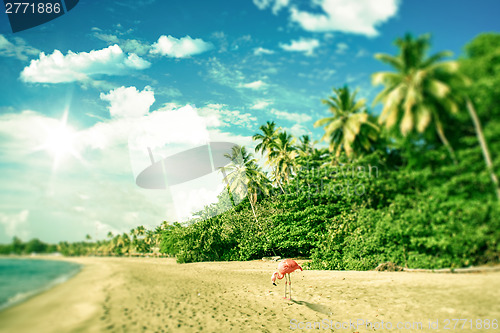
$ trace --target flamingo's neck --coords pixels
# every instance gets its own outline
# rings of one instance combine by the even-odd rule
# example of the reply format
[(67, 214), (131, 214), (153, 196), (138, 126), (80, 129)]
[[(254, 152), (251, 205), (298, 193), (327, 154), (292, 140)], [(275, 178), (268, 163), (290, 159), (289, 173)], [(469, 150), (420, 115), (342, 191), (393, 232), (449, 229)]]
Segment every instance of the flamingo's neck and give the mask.
[(284, 275), (283, 273), (283, 275), (279, 272), (275, 272), (275, 274), (276, 274), (278, 279), (283, 279)]

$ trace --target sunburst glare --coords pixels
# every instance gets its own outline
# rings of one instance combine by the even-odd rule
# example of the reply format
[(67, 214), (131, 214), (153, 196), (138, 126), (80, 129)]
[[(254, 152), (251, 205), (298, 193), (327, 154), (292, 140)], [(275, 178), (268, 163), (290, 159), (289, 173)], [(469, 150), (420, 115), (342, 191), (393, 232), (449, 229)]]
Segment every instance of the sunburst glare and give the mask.
[(43, 144), (35, 150), (43, 150), (48, 152), (54, 157), (53, 166), (53, 170), (56, 170), (64, 159), (68, 157), (73, 157), (81, 161), (82, 159), (76, 147), (76, 139), (79, 133), (67, 124), (68, 111), (66, 110), (63, 115), (62, 119), (56, 124), (43, 124), (43, 128), (46, 134), (46, 138)]

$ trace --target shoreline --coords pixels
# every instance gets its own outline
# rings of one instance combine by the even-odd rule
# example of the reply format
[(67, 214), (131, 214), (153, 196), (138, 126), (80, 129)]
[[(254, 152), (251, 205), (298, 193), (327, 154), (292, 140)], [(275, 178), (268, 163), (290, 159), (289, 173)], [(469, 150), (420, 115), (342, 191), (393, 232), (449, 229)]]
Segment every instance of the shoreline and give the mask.
[[(9, 298), (9, 300), (13, 298), (15, 299), (4, 304), (0, 304), (0, 313), (8, 309), (21, 304), (34, 297), (50, 290), (55, 287), (68, 281), (80, 273), (83, 268), (82, 264), (77, 263), (78, 267), (72, 270), (58, 276), (44, 285), (36, 289), (33, 289), (26, 292), (19, 293)], [(59, 255), (0, 255), (0, 259), (33, 260), (65, 261), (71, 263), (76, 263), (74, 260), (65, 260), (66, 257)]]
[(234, 331), (256, 331), (273, 332), (289, 330), (292, 320), (299, 322), (330, 320), (339, 322), (359, 319), (388, 321), (443, 320), (448, 318), (493, 319), (500, 317), (500, 307), (497, 301), (500, 297), (500, 272), (465, 274), (440, 274), (420, 272), (330, 271), (307, 270), (292, 273), (293, 301), (283, 300), (284, 280), (279, 281), (277, 288), (271, 285), (270, 278), (277, 266), (276, 262), (255, 261), (245, 262), (213, 262), (186, 264), (178, 264), (170, 258), (86, 257), (43, 257), (47, 259), (64, 260), (81, 264), (81, 271), (67, 281), (0, 312), (0, 332), (98, 332), (149, 331), (153, 332)]
[[(18, 293), (12, 296), (8, 299), (7, 303), (0, 304), (0, 312), (17, 305), (22, 303), (37, 295), (50, 290), (58, 285), (66, 282), (75, 276), (81, 271), (82, 267), (80, 264), (78, 267), (70, 271), (60, 275), (46, 284), (40, 287), (24, 292)], [(29, 257), (24, 259), (30, 259)]]
[[(106, 276), (97, 273), (94, 280), (91, 275), (98, 272), (94, 264), (80, 258), (70, 258), (62, 256), (41, 256), (19, 256), (19, 259), (51, 260), (72, 262), (81, 265), (80, 269), (67, 280), (35, 294), (20, 303), (8, 307), (0, 311), (0, 332), (65, 332), (77, 327), (97, 309), (97, 304), (101, 301), (101, 297), (98, 278)], [(81, 296), (86, 294), (85, 301), (81, 302)]]

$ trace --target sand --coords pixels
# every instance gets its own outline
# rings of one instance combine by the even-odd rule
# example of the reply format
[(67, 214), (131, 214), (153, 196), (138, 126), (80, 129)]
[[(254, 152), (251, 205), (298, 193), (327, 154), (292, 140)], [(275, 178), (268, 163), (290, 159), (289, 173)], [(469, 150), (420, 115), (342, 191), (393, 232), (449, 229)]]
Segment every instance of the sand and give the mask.
[[(448, 274), (395, 272), (313, 271), (294, 272), (292, 276), (293, 300), (283, 300), (284, 280), (279, 281), (277, 288), (269, 280), (278, 263), (261, 261), (243, 262), (220, 262), (185, 264), (176, 264), (173, 259), (146, 258), (89, 258), (64, 259), (84, 264), (82, 271), (70, 280), (30, 299), (23, 303), (0, 312), (0, 332), (229, 332), (280, 332), (315, 326), (319, 332), (331, 327), (336, 332), (371, 332), (375, 331), (436, 332), (457, 331), (464, 321), (460, 322), (456, 330), (444, 329), (448, 319), (467, 319), (464, 331), (476, 332), (476, 319), (500, 319), (500, 273)], [(440, 329), (429, 329), (429, 320), (435, 328), (436, 320)], [(397, 324), (404, 326), (411, 329), (397, 329)], [(387, 329), (389, 322), (394, 329)], [(368, 321), (374, 325), (366, 327)], [(448, 329), (454, 324), (451, 320)]]

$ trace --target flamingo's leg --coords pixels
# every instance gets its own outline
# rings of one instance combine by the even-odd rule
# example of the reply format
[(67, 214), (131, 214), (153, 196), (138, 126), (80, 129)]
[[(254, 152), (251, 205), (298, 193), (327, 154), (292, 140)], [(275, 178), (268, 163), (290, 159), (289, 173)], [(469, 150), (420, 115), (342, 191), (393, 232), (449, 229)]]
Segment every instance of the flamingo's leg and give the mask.
[(291, 283), (292, 285), (291, 280), (291, 276), (289, 273), (289, 286), (290, 284), (289, 288), (290, 300), (292, 299), (292, 290)]
[(285, 281), (286, 279), (285, 284), (285, 292), (284, 299), (288, 298), (286, 297), (287, 293), (287, 289), (288, 279), (286, 273), (285, 276)]

